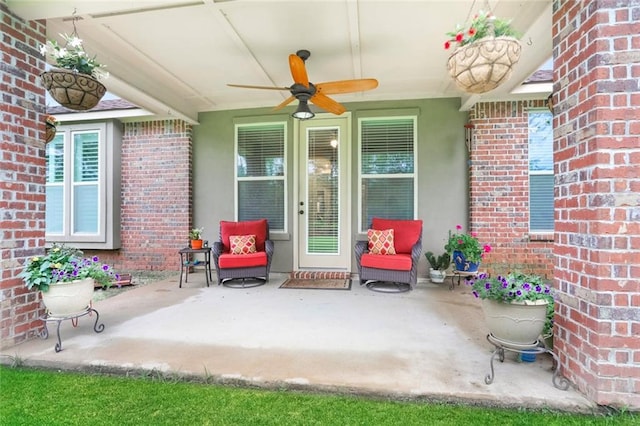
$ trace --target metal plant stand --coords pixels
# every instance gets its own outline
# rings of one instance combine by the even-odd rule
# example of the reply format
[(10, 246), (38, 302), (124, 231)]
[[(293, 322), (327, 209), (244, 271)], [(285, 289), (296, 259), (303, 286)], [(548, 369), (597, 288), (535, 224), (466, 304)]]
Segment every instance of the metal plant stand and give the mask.
[(546, 353), (551, 354), (554, 360), (552, 382), (555, 387), (561, 390), (566, 391), (569, 387), (569, 383), (567, 379), (559, 375), (559, 358), (553, 351), (544, 346), (544, 344), (538, 340), (530, 345), (507, 345), (496, 338), (491, 334), (487, 334), (487, 340), (496, 348), (492, 354), (490, 361), (490, 373), (485, 376), (485, 384), (491, 384), (495, 376), (493, 363), (495, 358), (498, 357), (500, 362), (504, 362), (505, 356), (505, 351), (515, 352), (520, 354), (527, 353), (539, 354)]
[(67, 320), (71, 320), (73, 326), (76, 327), (77, 325), (78, 318), (95, 313), (96, 319), (93, 328), (96, 333), (101, 333), (105, 327), (103, 323), (99, 324), (99, 314), (97, 310), (91, 307), (87, 307), (85, 310), (75, 314), (67, 316), (52, 316), (48, 314), (40, 318), (45, 322), (44, 328), (40, 334), (41, 339), (47, 339), (49, 335), (48, 330), (48, 322), (57, 322), (57, 327), (56, 331), (57, 335), (57, 342), (55, 346), (55, 351), (58, 352), (62, 351), (62, 347), (60, 331), (60, 326), (63, 321)]

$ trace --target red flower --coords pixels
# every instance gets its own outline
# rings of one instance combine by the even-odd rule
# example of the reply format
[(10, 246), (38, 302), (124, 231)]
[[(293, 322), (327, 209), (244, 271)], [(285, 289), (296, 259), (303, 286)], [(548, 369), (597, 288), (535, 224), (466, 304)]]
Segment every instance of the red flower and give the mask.
[(451, 45), (450, 41), (446, 41), (444, 44), (444, 48), (447, 49), (448, 49), (452, 46)]
[(484, 252), (487, 253), (491, 252), (492, 249), (490, 245), (488, 244), (487, 243), (484, 247)]
[(476, 32), (476, 29), (472, 27), (468, 30), (468, 32), (469, 36), (473, 36)]
[(457, 226), (456, 224), (456, 229), (459, 230), (463, 229), (462, 228), (462, 226), (458, 224)]
[(455, 41), (457, 42), (461, 42), (464, 38), (464, 34), (460, 32), (461, 33), (456, 34)]

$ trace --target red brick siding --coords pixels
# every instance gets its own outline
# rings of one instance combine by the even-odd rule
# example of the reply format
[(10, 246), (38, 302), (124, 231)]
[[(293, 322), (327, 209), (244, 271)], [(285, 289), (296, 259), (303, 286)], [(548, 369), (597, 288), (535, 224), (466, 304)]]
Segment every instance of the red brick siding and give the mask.
[(11, 346), (34, 336), (42, 323), (39, 319), (41, 313), (38, 293), (27, 290), (18, 275), (22, 270), (22, 266), (28, 258), (44, 251), (45, 177), (44, 139), (45, 135), (45, 118), (44, 114), (45, 94), (38, 77), (44, 66), (38, 47), (45, 39), (45, 27), (42, 21), (26, 22), (11, 13), (4, 2), (0, 2), (0, 35), (0, 46), (2, 57), (0, 92), (2, 99), (0, 107), (0, 210), (3, 214), (0, 218), (0, 312), (1, 348)]
[[(96, 252), (103, 262), (109, 262), (120, 272), (130, 272), (140, 270), (162, 271), (179, 269), (179, 259), (177, 251), (188, 244), (188, 232), (191, 227), (192, 209), (192, 127), (179, 119), (124, 124), (122, 151), (122, 188), (121, 229), (122, 249), (112, 252)], [(95, 252), (85, 251), (86, 255)]]
[(551, 235), (547, 239), (529, 233), (528, 129), (528, 117), (526, 109), (546, 107), (545, 99), (532, 101), (490, 102), (476, 104), (470, 112), (470, 122), (473, 126), (472, 149), (470, 155), (470, 230), (476, 232), (480, 241), (491, 245), (493, 249), (483, 260), (483, 268), (491, 272), (506, 272), (516, 270), (540, 274), (552, 278), (553, 263)]
[(564, 374), (583, 392), (598, 404), (640, 407), (640, 200), (640, 143), (639, 84), (640, 62), (640, 9), (637, 2), (578, 2), (565, 0), (555, 3), (553, 11), (555, 127), (556, 217), (555, 277), (561, 300), (554, 345), (559, 354)]

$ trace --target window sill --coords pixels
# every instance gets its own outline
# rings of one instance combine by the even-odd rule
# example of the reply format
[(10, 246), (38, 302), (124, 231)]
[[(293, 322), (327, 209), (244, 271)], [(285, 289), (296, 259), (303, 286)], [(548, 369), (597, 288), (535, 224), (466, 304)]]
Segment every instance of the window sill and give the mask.
[(528, 236), (528, 240), (531, 242), (554, 242), (554, 233), (552, 232), (531, 232)]

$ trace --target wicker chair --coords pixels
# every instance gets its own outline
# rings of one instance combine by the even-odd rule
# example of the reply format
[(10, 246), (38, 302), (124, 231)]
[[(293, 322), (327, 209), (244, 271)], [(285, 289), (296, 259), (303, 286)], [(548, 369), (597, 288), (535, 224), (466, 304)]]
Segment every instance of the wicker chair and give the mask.
[[(237, 222), (220, 221), (220, 241), (214, 242), (212, 249), (212, 255), (218, 279), (218, 285), (222, 284), (228, 287), (242, 288), (258, 286), (268, 282), (270, 267), (274, 250), (273, 241), (269, 240), (269, 231), (267, 219)], [(238, 236), (255, 236), (255, 251), (232, 247)], [(234, 280), (242, 280), (237, 282)]]
[(373, 218), (370, 229), (381, 230), (394, 229), (393, 243), (396, 254), (374, 254), (369, 251), (369, 241), (357, 241), (355, 247), (355, 255), (361, 285), (366, 285), (370, 290), (386, 292), (402, 292), (412, 290), (417, 281), (417, 268), (422, 249), (422, 220), (404, 220)]

